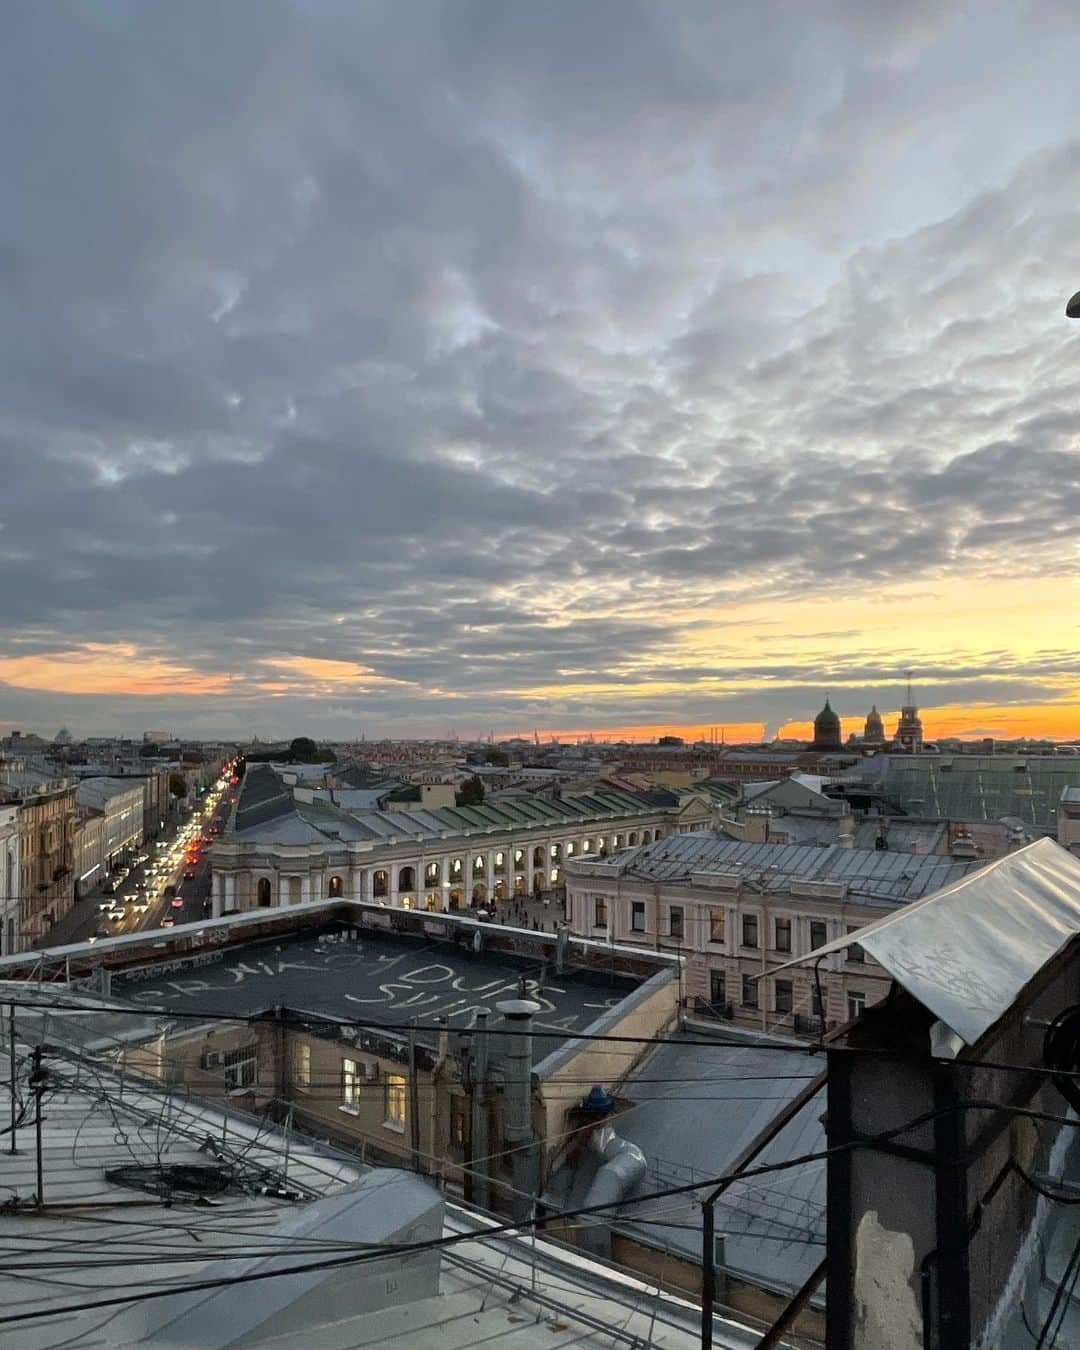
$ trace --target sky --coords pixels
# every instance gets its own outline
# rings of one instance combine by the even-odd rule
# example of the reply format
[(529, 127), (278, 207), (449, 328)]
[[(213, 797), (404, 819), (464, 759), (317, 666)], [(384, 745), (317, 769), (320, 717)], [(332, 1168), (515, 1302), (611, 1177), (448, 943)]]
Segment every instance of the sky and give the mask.
[(0, 76), (0, 729), (271, 738), (690, 732), (715, 725), (731, 740), (802, 731), (827, 696), (852, 730), (875, 702), (891, 727), (909, 668), (929, 734), (1080, 737), (1077, 411), (1080, 332), (1062, 312), (1080, 281), (1080, 23), (1067, 0), (806, 0), (798, 5), (592, 0), (571, 5), (479, 0), (260, 0), (259, 5), (163, 0), (14, 1), (4, 8)]

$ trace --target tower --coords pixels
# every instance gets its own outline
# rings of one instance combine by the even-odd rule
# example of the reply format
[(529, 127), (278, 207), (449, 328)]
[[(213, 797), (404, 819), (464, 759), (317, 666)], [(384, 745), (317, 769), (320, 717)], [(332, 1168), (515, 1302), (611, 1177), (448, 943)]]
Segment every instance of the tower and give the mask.
[(911, 680), (912, 672), (908, 671), (906, 675), (907, 682), (906, 691), (906, 701), (902, 707), (895, 738), (898, 748), (909, 753), (920, 753), (923, 748), (923, 726), (912, 698)]
[(842, 747), (841, 735), (842, 731), (840, 718), (831, 708), (829, 699), (826, 698), (825, 706), (814, 720), (814, 738), (810, 748), (819, 751), (839, 751)]

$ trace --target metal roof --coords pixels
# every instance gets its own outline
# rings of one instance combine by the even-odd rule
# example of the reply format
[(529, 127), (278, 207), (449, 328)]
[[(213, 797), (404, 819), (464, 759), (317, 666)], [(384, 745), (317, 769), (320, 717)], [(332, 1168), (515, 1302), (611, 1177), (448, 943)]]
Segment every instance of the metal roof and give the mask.
[[(1080, 930), (1080, 860), (1048, 838), (1039, 840), (857, 931), (855, 938), (899, 983), (968, 1044), (972, 1044), (1010, 1008), (1026, 985)], [(770, 978), (793, 965), (845, 948), (853, 941), (851, 934), (767, 972)]]
[[(763, 1049), (751, 1042), (739, 1047), (703, 1035), (699, 1042), (657, 1045), (618, 1088), (618, 1098), (630, 1105), (609, 1119), (615, 1134), (638, 1145), (646, 1156), (648, 1171), (627, 1198), (723, 1175), (787, 1104), (817, 1076), (821, 1067), (800, 1050)], [(725, 1234), (725, 1266), (770, 1287), (798, 1289), (823, 1257), (825, 1236), (825, 1168), (822, 1162), (732, 1184), (716, 1206), (716, 1232)], [(715, 1187), (703, 1187), (701, 1192), (629, 1205), (617, 1218), (617, 1226), (633, 1233), (643, 1241), (701, 1261), (701, 1198)], [(755, 1166), (819, 1150), (823, 1145), (823, 1092), (816, 1093), (755, 1159)], [(596, 1154), (586, 1153), (578, 1164), (564, 1166), (553, 1180), (545, 1202), (555, 1209), (580, 1204), (595, 1173)]]
[(985, 864), (976, 860), (957, 861), (948, 857), (840, 847), (734, 841), (719, 833), (700, 832), (665, 837), (657, 842), (622, 852), (609, 861), (588, 863), (594, 876), (609, 868), (612, 875), (635, 876), (652, 881), (690, 882), (692, 873), (714, 870), (725, 871), (744, 870), (748, 878), (770, 890), (783, 890), (792, 880), (846, 882), (852, 897), (903, 902), (935, 891)]
[(350, 811), (346, 805), (319, 800), (308, 802), (298, 801), (269, 764), (249, 769), (237, 809), (234, 837), (270, 843), (303, 843), (335, 838), (372, 841), (463, 834), (467, 832), (502, 832), (540, 827), (611, 822), (630, 816), (650, 814), (675, 804), (676, 799), (669, 793), (635, 792), (607, 787), (596, 788), (581, 794), (565, 794), (557, 799), (532, 797), (504, 799), (475, 806), (409, 809), (410, 803), (400, 803), (402, 809)]
[(860, 765), (850, 776), (857, 778), (867, 775), (873, 764), (887, 797), (910, 814), (956, 820), (987, 821), (1013, 816), (1047, 834), (1056, 832), (1056, 807), (1064, 788), (1080, 784), (1080, 756), (1051, 756), (942, 754), (934, 756), (881, 756)]

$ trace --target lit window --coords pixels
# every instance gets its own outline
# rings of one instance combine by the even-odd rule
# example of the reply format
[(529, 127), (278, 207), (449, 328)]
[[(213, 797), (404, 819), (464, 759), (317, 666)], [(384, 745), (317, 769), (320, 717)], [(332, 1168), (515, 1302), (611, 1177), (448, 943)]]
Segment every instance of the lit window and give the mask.
[(297, 1088), (304, 1091), (310, 1090), (311, 1076), (311, 1050), (309, 1044), (304, 1043), (294, 1046), (294, 1083)]
[(404, 1076), (396, 1075), (387, 1075), (385, 1082), (385, 1124), (397, 1128), (403, 1128), (406, 1122), (407, 1108), (407, 1095), (406, 1080)]
[(359, 1110), (360, 1098), (360, 1076), (357, 1062), (350, 1059), (342, 1059), (342, 1104), (346, 1109), (354, 1111)]

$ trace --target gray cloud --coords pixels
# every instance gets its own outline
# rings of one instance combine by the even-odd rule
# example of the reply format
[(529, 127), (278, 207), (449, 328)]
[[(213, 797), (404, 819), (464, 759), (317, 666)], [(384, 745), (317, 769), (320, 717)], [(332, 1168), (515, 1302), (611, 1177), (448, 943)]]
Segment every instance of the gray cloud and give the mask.
[[(736, 598), (807, 599), (905, 582), (948, 590), (953, 579), (1067, 576), (1076, 563), (1075, 342), (1059, 312), (1080, 271), (1072, 204), (1080, 190), (1080, 150), (1061, 135), (1074, 122), (1076, 37), (1053, 4), (1000, 10), (1000, 26), (960, 6), (829, 1), (766, 17), (758, 5), (589, 3), (574, 10), (446, 2), (352, 7), (268, 0), (256, 25), (237, 6), (193, 0), (182, 7), (114, 1), (58, 15), (47, 6), (16, 6), (0, 58), (0, 138), (8, 185), (0, 206), (0, 458), (7, 490), (0, 496), (0, 659), (108, 640), (236, 679), (229, 695), (139, 702), (0, 687), (0, 719), (82, 726), (157, 719), (203, 731), (295, 726), (441, 731), (456, 714), (481, 726), (776, 719), (839, 670), (859, 693), (903, 658), (843, 631), (810, 654), (778, 636), (756, 671), (685, 656), (696, 616), (721, 621)], [(267, 697), (265, 660), (282, 655), (358, 662), (398, 685)], [(944, 703), (973, 697), (1002, 666), (964, 652), (945, 670), (933, 652), (911, 653)], [(711, 679), (721, 669), (784, 683), (727, 699)], [(1028, 701), (1058, 698), (1048, 666), (1016, 676)], [(677, 696), (640, 687), (675, 675), (690, 686)]]

